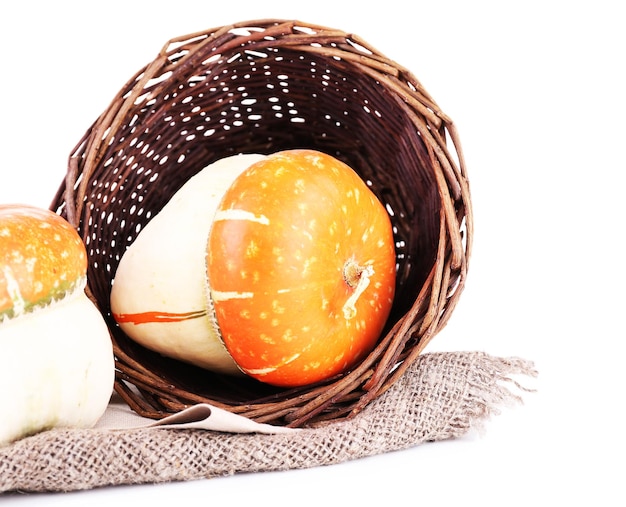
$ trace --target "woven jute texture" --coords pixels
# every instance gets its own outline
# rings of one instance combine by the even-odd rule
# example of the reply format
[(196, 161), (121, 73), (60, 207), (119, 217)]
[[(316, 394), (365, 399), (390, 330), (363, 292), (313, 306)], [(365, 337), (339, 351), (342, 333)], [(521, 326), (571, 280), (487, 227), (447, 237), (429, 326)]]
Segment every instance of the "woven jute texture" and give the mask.
[(56, 492), (90, 489), (104, 486), (170, 482), (211, 478), (239, 473), (299, 469), (333, 464), (416, 446), (425, 442), (459, 438), (500, 410), (500, 406), (522, 400), (522, 393), (528, 390), (516, 376), (536, 376), (533, 362), (518, 358), (501, 358), (478, 352), (434, 352), (422, 355), (393, 387), (353, 418), (333, 422), (321, 427), (304, 429), (290, 434), (232, 434), (200, 430), (158, 429), (134, 429), (52, 430), (29, 437), (0, 449), (0, 492)]

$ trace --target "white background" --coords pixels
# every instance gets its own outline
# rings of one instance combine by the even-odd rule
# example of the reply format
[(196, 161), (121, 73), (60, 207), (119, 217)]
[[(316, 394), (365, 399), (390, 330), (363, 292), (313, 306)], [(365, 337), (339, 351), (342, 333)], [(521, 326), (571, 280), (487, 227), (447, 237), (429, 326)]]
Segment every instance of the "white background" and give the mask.
[(110, 1), (102, 2), (10, 2), (0, 6), (1, 77), (0, 82), (0, 202), (22, 202), (47, 207), (62, 179), (70, 151), (124, 83), (172, 37), (238, 21), (271, 17), (294, 18), (354, 32), (414, 73), (458, 127), (468, 165), (475, 212), (475, 245), (466, 289), (448, 327), (429, 345), (428, 350), (482, 350), (495, 355), (518, 356), (535, 361), (540, 377), (526, 383), (538, 390), (488, 422), (483, 433), (336, 466), (291, 472), (254, 474), (180, 484), (121, 487), (83, 493), (0, 497), (2, 505), (33, 505), (136, 504), (139, 500), (162, 506), (179, 500), (182, 495), (195, 494), (206, 504), (295, 505), (306, 503), (369, 505), (379, 504), (480, 505), (572, 504), (626, 505), (626, 497), (620, 483), (624, 474), (624, 381), (621, 373), (625, 334), (621, 308), (624, 302), (623, 194), (625, 114), (624, 19), (617, 2), (547, 1), (506, 2), (490, 1), (433, 1), (354, 3), (331, 1)]

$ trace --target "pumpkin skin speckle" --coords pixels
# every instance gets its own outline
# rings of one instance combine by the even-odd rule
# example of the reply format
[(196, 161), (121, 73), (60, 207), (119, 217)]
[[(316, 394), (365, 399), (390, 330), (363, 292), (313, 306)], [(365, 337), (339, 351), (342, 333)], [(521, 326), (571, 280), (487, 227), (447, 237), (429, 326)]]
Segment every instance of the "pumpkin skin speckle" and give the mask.
[(311, 384), (328, 378), (352, 367), (374, 347), (390, 312), (395, 290), (396, 262), (392, 228), (388, 214), (378, 199), (352, 169), (333, 157), (313, 150), (288, 150), (271, 155), (252, 165), (236, 179), (226, 192), (214, 218), (207, 244), (207, 274), (211, 301), (222, 340), (231, 356), (245, 373), (266, 383), (287, 387)]

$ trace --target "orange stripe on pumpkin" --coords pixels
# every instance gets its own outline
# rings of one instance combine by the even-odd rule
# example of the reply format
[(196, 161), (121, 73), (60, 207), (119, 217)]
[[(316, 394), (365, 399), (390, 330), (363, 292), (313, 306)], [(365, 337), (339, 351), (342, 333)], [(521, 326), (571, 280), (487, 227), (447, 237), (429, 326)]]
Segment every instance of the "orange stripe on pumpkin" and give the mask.
[(113, 316), (118, 323), (131, 323), (136, 325), (150, 323), (156, 323), (179, 322), (199, 318), (206, 316), (206, 310), (199, 310), (197, 311), (187, 312), (183, 313), (165, 312), (154, 311), (128, 314), (118, 314), (114, 313)]

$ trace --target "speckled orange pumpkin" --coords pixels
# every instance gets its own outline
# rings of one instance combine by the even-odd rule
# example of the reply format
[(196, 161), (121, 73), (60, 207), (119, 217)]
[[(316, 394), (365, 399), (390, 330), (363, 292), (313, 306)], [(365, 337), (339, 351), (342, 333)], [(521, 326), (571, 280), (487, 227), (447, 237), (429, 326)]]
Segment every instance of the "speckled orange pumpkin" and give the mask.
[(50, 211), (27, 205), (5, 204), (0, 207), (0, 322), (45, 305), (64, 296), (79, 286), (84, 285), (87, 266), (87, 258), (84, 245), (76, 232), (64, 219)]
[(355, 171), (335, 158), (314, 150), (288, 150), (269, 155), (236, 155), (213, 162), (189, 180), (139, 234), (118, 265), (110, 297), (113, 317), (128, 336), (146, 347), (164, 355), (220, 373), (232, 375), (244, 373), (263, 382), (286, 387), (312, 384), (347, 370), (373, 348), (388, 318), (395, 291), (396, 260), (391, 221), (384, 207)]
[(331, 156), (313, 150), (290, 150), (271, 155), (249, 167), (227, 190), (214, 218), (207, 247), (207, 270), (211, 301), (222, 340), (233, 359), (245, 373), (264, 382), (281, 386), (305, 385), (326, 379), (351, 367), (374, 347), (389, 314), (394, 297), (396, 262), (391, 224), (386, 210), (358, 175), (348, 166)]

